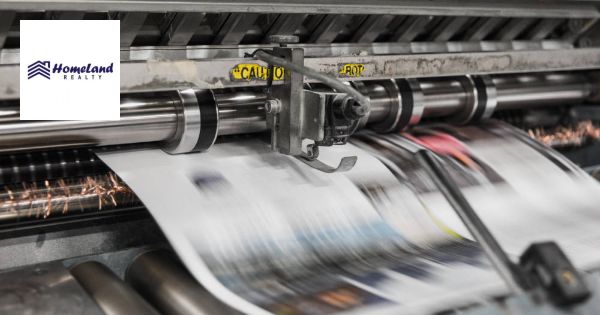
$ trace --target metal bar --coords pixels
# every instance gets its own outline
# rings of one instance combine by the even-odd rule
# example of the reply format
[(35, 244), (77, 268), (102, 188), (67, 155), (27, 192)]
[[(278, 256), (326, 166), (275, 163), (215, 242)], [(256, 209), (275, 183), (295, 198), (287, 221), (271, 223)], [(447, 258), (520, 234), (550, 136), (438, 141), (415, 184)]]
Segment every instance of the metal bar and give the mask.
[(462, 29), (472, 18), (468, 17), (446, 17), (433, 31), (430, 36), (431, 40), (439, 42), (442, 41), (448, 41)]
[(371, 15), (367, 17), (367, 18), (355, 33), (350, 41), (353, 42), (360, 42), (365, 43), (374, 42), (381, 33), (385, 30), (387, 25), (396, 17), (392, 15)]
[[(109, 121), (103, 122), (43, 121), (19, 121), (19, 112), (16, 106), (9, 110), (0, 112), (0, 152), (26, 151), (62, 147), (94, 146), (129, 143), (156, 142), (169, 140), (174, 137), (177, 126), (177, 109), (181, 102), (169, 93), (163, 94), (144, 96), (122, 96), (122, 118), (119, 122)], [(497, 109), (522, 108), (533, 106), (542, 106), (571, 104), (581, 102), (591, 96), (594, 90), (593, 85), (585, 75), (572, 74), (566, 75), (551, 74), (539, 76), (524, 75), (514, 77), (494, 76), (493, 80), (497, 90)], [(267, 131), (264, 109), (265, 94), (261, 92), (253, 91), (228, 92), (223, 90), (214, 91), (216, 102), (219, 108), (219, 118), (218, 135), (227, 135)], [(442, 79), (424, 79), (419, 79), (424, 98), (424, 117), (435, 117), (448, 116), (459, 111), (465, 106), (466, 92), (456, 78)], [(383, 120), (388, 110), (389, 103), (377, 101), (372, 104), (372, 114), (369, 118), (369, 124)]]
[(506, 18), (494, 17), (489, 18), (480, 18), (466, 33), (463, 40), (472, 41), (479, 41), (484, 39), (488, 36), (502, 23), (506, 21)]
[(182, 264), (177, 261), (173, 255), (163, 250), (156, 250), (147, 252), (138, 256), (127, 269), (126, 281), (158, 310), (163, 314), (172, 315), (215, 314), (222, 315), (239, 313), (221, 302), (213, 296), (192, 277)]
[(513, 19), (501, 28), (495, 37), (498, 40), (508, 41), (513, 40), (519, 36), (527, 28), (537, 20), (533, 18), (519, 18), (517, 19)]
[(201, 21), (204, 19), (205, 13), (177, 13), (171, 22), (164, 31), (160, 42), (164, 45), (175, 46), (183, 46), (187, 45), (195, 33)]
[[(573, 45), (567, 41), (550, 39), (538, 41), (516, 40), (510, 42), (502, 41), (454, 41), (445, 43), (435, 42), (384, 42), (362, 43), (298, 44), (287, 44), (291, 48), (304, 48), (306, 57), (344, 57), (360, 55), (400, 55), (426, 53), (436, 53), (447, 52), (447, 50), (440, 51), (440, 47), (451, 47), (451, 52), (456, 53), (490, 52), (494, 51), (545, 50), (572, 49)], [(272, 49), (274, 44), (245, 44), (241, 45), (192, 45), (184, 47), (155, 46), (121, 47), (121, 62), (135, 61), (176, 60), (191, 60), (237, 58), (243, 58), (246, 54), (250, 54), (257, 49)], [(0, 50), (0, 65), (19, 64), (20, 50), (15, 48)], [(201, 32), (208, 37), (213, 33)]]
[[(424, 77), (457, 76), (467, 74), (488, 74), (519, 73), (600, 69), (600, 48), (583, 48), (577, 49), (538, 50), (525, 51), (423, 54), (401, 55), (324, 57), (318, 58), (310, 57), (305, 59), (305, 66), (344, 80), (375, 80), (408, 77)], [(230, 81), (230, 70), (240, 63), (256, 63), (267, 67), (266, 63), (246, 58), (233, 59), (160, 61), (155, 61), (149, 64), (138, 62), (121, 62), (121, 93), (144, 92), (194, 87), (202, 89), (217, 89), (227, 87), (264, 86), (266, 82), (261, 80), (243, 81)], [(12, 79), (19, 76), (19, 65), (1, 65), (0, 70), (0, 99), (19, 99), (19, 84)], [(352, 63), (364, 64), (365, 69), (359, 78), (351, 78), (339, 74), (340, 67)], [(315, 82), (307, 78), (305, 82)], [(280, 84), (280, 80), (273, 83)]]
[(307, 18), (308, 14), (280, 14), (265, 35), (263, 42), (267, 42), (270, 35), (292, 35), (301, 27), (303, 22)]
[(497, 109), (513, 109), (526, 107), (547, 106), (562, 104), (575, 104), (591, 96), (594, 90), (592, 83), (588, 81), (586, 77), (555, 74), (543, 77), (533, 76), (505, 77), (507, 76), (494, 77), (493, 81), (497, 88)]
[(544, 19), (542, 20), (532, 28), (525, 33), (525, 38), (533, 40), (541, 40), (545, 38), (551, 34), (559, 25), (565, 21), (564, 19), (553, 18), (551, 19)]
[(84, 17), (86, 12), (78, 11), (56, 11), (54, 12), (47, 12), (46, 15), (47, 19), (58, 20), (82, 20)]
[[(19, 116), (19, 109), (17, 105), (4, 106), (0, 111), (0, 153), (88, 146), (101, 146), (132, 143), (159, 142), (167, 141), (175, 137), (177, 128), (177, 114), (181, 101), (176, 93), (164, 92), (145, 95), (132, 95), (124, 94), (121, 98), (121, 119), (117, 121), (105, 121), (101, 122), (85, 121), (20, 121)], [(232, 92), (226, 93), (215, 91), (215, 99), (219, 106), (219, 135), (225, 135), (258, 132), (266, 130), (264, 110), (265, 95), (261, 93), (243, 92)], [(11, 163), (11, 170), (15, 167), (15, 163)]]
[(2, 49), (6, 41), (10, 29), (14, 20), (16, 13), (11, 11), (3, 11), (5, 12), (0, 12), (0, 50)]
[(348, 63), (357, 63), (364, 64), (365, 68), (360, 79), (364, 80), (409, 77), (419, 77), (446, 76), (470, 74), (492, 74), (571, 70), (588, 70), (600, 68), (600, 49), (592, 48), (584, 49), (519, 51), (505, 52), (484, 52), (449, 54), (427, 54), (372, 56), (309, 58), (305, 59), (305, 65), (333, 76), (338, 76), (339, 66)]
[(598, 9), (594, 4), (582, 2), (542, 2), (535, 0), (520, 0), (517, 6), (513, 1), (491, 1), (477, 0), (469, 1), (449, 0), (442, 3), (407, 0), (383, 0), (371, 1), (367, 6), (363, 0), (347, 0), (342, 2), (335, 0), (306, 0), (301, 2), (294, 0), (279, 0), (276, 5), (269, 1), (251, 1), (231, 0), (225, 1), (203, 0), (181, 1), (145, 0), (126, 0), (122, 1), (106, 0), (6, 0), (0, 2), (0, 10), (17, 10), (21, 11), (32, 10), (36, 11), (43, 10), (72, 10), (76, 8), (83, 11), (129, 11), (162, 12), (168, 11), (183, 12), (235, 12), (280, 13), (341, 14), (379, 14), (412, 15), (474, 16), (533, 17), (596, 17), (600, 16)]
[(266, 95), (262, 93), (250, 91), (230, 92), (219, 91), (214, 93), (219, 109), (219, 124), (218, 135), (228, 135), (261, 132), (267, 130), (267, 124), (265, 118), (265, 111), (264, 107), (266, 100)]
[(438, 117), (449, 116), (461, 110), (466, 104), (467, 95), (462, 84), (459, 80), (443, 80), (433, 79), (431, 80), (424, 79), (419, 80), (420, 86), (423, 96), (424, 109), (423, 114), (424, 117)]
[(464, 196), (450, 175), (444, 168), (436, 156), (431, 152), (427, 150), (420, 150), (415, 155), (440, 191), (446, 198), (467, 228), (471, 234), (483, 249), (494, 266), (506, 283), (509, 288), (515, 293), (522, 293), (526, 287), (525, 285), (526, 281), (521, 274), (517, 272), (517, 269), (506, 253), (488, 229)]
[(14, 107), (0, 112), (1, 121), (0, 128), (0, 152), (12, 151), (17, 144), (29, 150), (36, 150), (66, 147), (83, 146), (95, 146), (128, 143), (163, 141), (170, 139), (175, 135), (177, 116), (176, 108), (180, 100), (170, 94), (159, 94), (144, 98), (134, 95), (124, 95), (121, 100), (121, 119), (117, 121), (104, 121), (100, 122), (88, 121), (19, 121), (19, 110)]
[(406, 19), (403, 22), (390, 38), (390, 41), (397, 42), (410, 42), (421, 33), (424, 29), (434, 18), (434, 16), (411, 16)]
[(139, 12), (122, 12), (117, 15), (117, 19), (120, 20), (120, 45), (123, 47), (127, 47), (131, 46), (135, 39), (139, 31), (143, 25), (147, 17), (147, 13)]
[(120, 279), (107, 267), (100, 263), (95, 261), (89, 261), (77, 265), (71, 268), (70, 272), (87, 292), (98, 304), (107, 315), (121, 315), (138, 314), (159, 315), (159, 313), (143, 299), (131, 288)]
[(307, 42), (314, 43), (330, 43), (334, 41), (337, 36), (343, 29), (350, 20), (350, 16), (346, 15), (334, 15), (328, 15), (324, 17), (317, 27), (312, 33)]
[(255, 22), (259, 15), (250, 13), (245, 14), (237, 13), (231, 13), (213, 40), (213, 44), (220, 45), (236, 45), (240, 43), (246, 34), (246, 33), (250, 27)]

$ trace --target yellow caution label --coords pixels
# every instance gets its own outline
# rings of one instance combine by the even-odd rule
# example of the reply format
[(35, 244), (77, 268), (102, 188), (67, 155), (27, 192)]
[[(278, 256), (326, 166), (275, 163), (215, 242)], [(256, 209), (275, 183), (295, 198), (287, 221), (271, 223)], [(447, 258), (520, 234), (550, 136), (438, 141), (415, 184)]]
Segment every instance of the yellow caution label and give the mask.
[[(257, 64), (238, 64), (230, 70), (230, 76), (232, 81), (240, 81), (263, 80), (267, 80), (269, 76), (269, 67)], [(273, 80), (275, 81), (284, 80), (284, 68), (280, 67), (274, 67), (273, 76)]]
[(360, 77), (362, 74), (365, 68), (364, 64), (345, 64), (340, 68), (339, 73), (341, 76), (352, 77)]

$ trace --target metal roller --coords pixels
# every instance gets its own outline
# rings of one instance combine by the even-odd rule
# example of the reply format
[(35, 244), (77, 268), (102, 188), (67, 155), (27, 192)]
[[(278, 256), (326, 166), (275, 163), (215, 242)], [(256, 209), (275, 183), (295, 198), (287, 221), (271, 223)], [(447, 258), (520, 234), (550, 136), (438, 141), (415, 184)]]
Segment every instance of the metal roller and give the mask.
[[(181, 153), (204, 150), (211, 146), (217, 135), (231, 135), (265, 131), (267, 127), (264, 110), (265, 94), (256, 90), (233, 91), (225, 90), (185, 90), (155, 93), (123, 95), (121, 99), (121, 121), (20, 121), (18, 106), (12, 102), (0, 109), (0, 152), (28, 151), (55, 148), (110, 145), (132, 143), (157, 142), (169, 153)], [(439, 117), (448, 117), (460, 123), (491, 116), (494, 111), (535, 106), (568, 105), (583, 102), (594, 94), (595, 86), (586, 75), (579, 73), (566, 74), (556, 74), (438, 78), (382, 81), (367, 81), (355, 84), (371, 99), (371, 111), (368, 118), (368, 125), (383, 132), (402, 129), (417, 122), (422, 118)]]
[(508, 76), (499, 76), (491, 77), (497, 88), (497, 109), (514, 109), (528, 107), (556, 105), (575, 104), (592, 96), (595, 87), (593, 85), (585, 75), (577, 74), (550, 74), (542, 76), (534, 75)]
[(442, 79), (435, 78), (431, 79), (427, 79), (419, 80), (420, 85), (423, 95), (423, 101), (425, 105), (423, 113), (423, 117), (440, 117), (449, 116), (456, 113), (464, 106), (466, 98), (466, 94), (462, 86), (459, 81), (453, 78), (447, 79)]
[(215, 298), (199, 284), (173, 256), (170, 252), (163, 250), (156, 250), (141, 254), (131, 263), (126, 273), (126, 281), (157, 309), (162, 313), (170, 315), (233, 314), (239, 314)]
[(103, 311), (108, 315), (131, 315), (133, 314), (156, 315), (160, 314), (149, 304), (143, 299), (131, 288), (115, 275), (112, 271), (102, 264), (94, 261), (89, 261), (77, 265), (70, 269), (72, 274), (86, 291), (98, 304)]
[(100, 146), (117, 144), (164, 141), (171, 139), (176, 133), (177, 115), (176, 109), (180, 102), (175, 93), (152, 93), (148, 95), (133, 94), (121, 96), (121, 119), (117, 121), (20, 121), (18, 105), (3, 107), (0, 113), (0, 152), (23, 151), (83, 146)]
[(266, 130), (267, 126), (265, 118), (265, 111), (264, 107), (266, 100), (264, 93), (258, 93), (254, 91), (233, 91), (219, 90), (214, 93), (215, 98), (219, 111), (219, 124), (218, 135), (228, 135), (261, 132)]

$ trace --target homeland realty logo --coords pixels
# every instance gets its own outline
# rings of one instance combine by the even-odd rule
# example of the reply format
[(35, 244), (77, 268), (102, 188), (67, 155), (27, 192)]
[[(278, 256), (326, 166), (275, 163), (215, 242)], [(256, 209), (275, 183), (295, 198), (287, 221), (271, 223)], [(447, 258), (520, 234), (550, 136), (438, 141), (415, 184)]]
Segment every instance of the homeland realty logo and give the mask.
[(28, 79), (30, 79), (38, 75), (47, 78), (45, 79), (50, 79), (50, 62), (48, 61), (36, 61), (28, 66)]
[(58, 74), (62, 74), (61, 78), (64, 80), (101, 80), (103, 75), (101, 74), (113, 73), (114, 63), (110, 63), (110, 65), (104, 66), (93, 65), (89, 63), (83, 66), (69, 66), (58, 63), (51, 67), (50, 61), (43, 61), (39, 60), (32, 63), (28, 66), (28, 80), (34, 77), (39, 76), (43, 77), (49, 80), (51, 79), (51, 73)]
[(120, 22), (116, 20), (20, 20), (20, 120), (120, 120)]

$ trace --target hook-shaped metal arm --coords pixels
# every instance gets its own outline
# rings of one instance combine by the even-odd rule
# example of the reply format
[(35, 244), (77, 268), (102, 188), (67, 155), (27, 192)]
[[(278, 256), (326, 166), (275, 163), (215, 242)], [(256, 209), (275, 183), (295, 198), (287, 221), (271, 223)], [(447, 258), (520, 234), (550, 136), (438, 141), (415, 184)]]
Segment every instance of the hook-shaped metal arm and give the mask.
[(340, 160), (339, 164), (335, 167), (329, 165), (317, 159), (311, 160), (299, 155), (298, 159), (311, 167), (319, 170), (326, 173), (345, 172), (351, 170), (357, 162), (357, 157), (355, 156), (344, 157)]
[(357, 156), (352, 156), (344, 157), (340, 160), (339, 164), (335, 167), (329, 165), (317, 159), (319, 155), (319, 151), (318, 146), (312, 145), (308, 145), (307, 148), (308, 153), (301, 156), (297, 156), (298, 159), (311, 167), (319, 170), (326, 173), (345, 172), (351, 170), (357, 162)]

